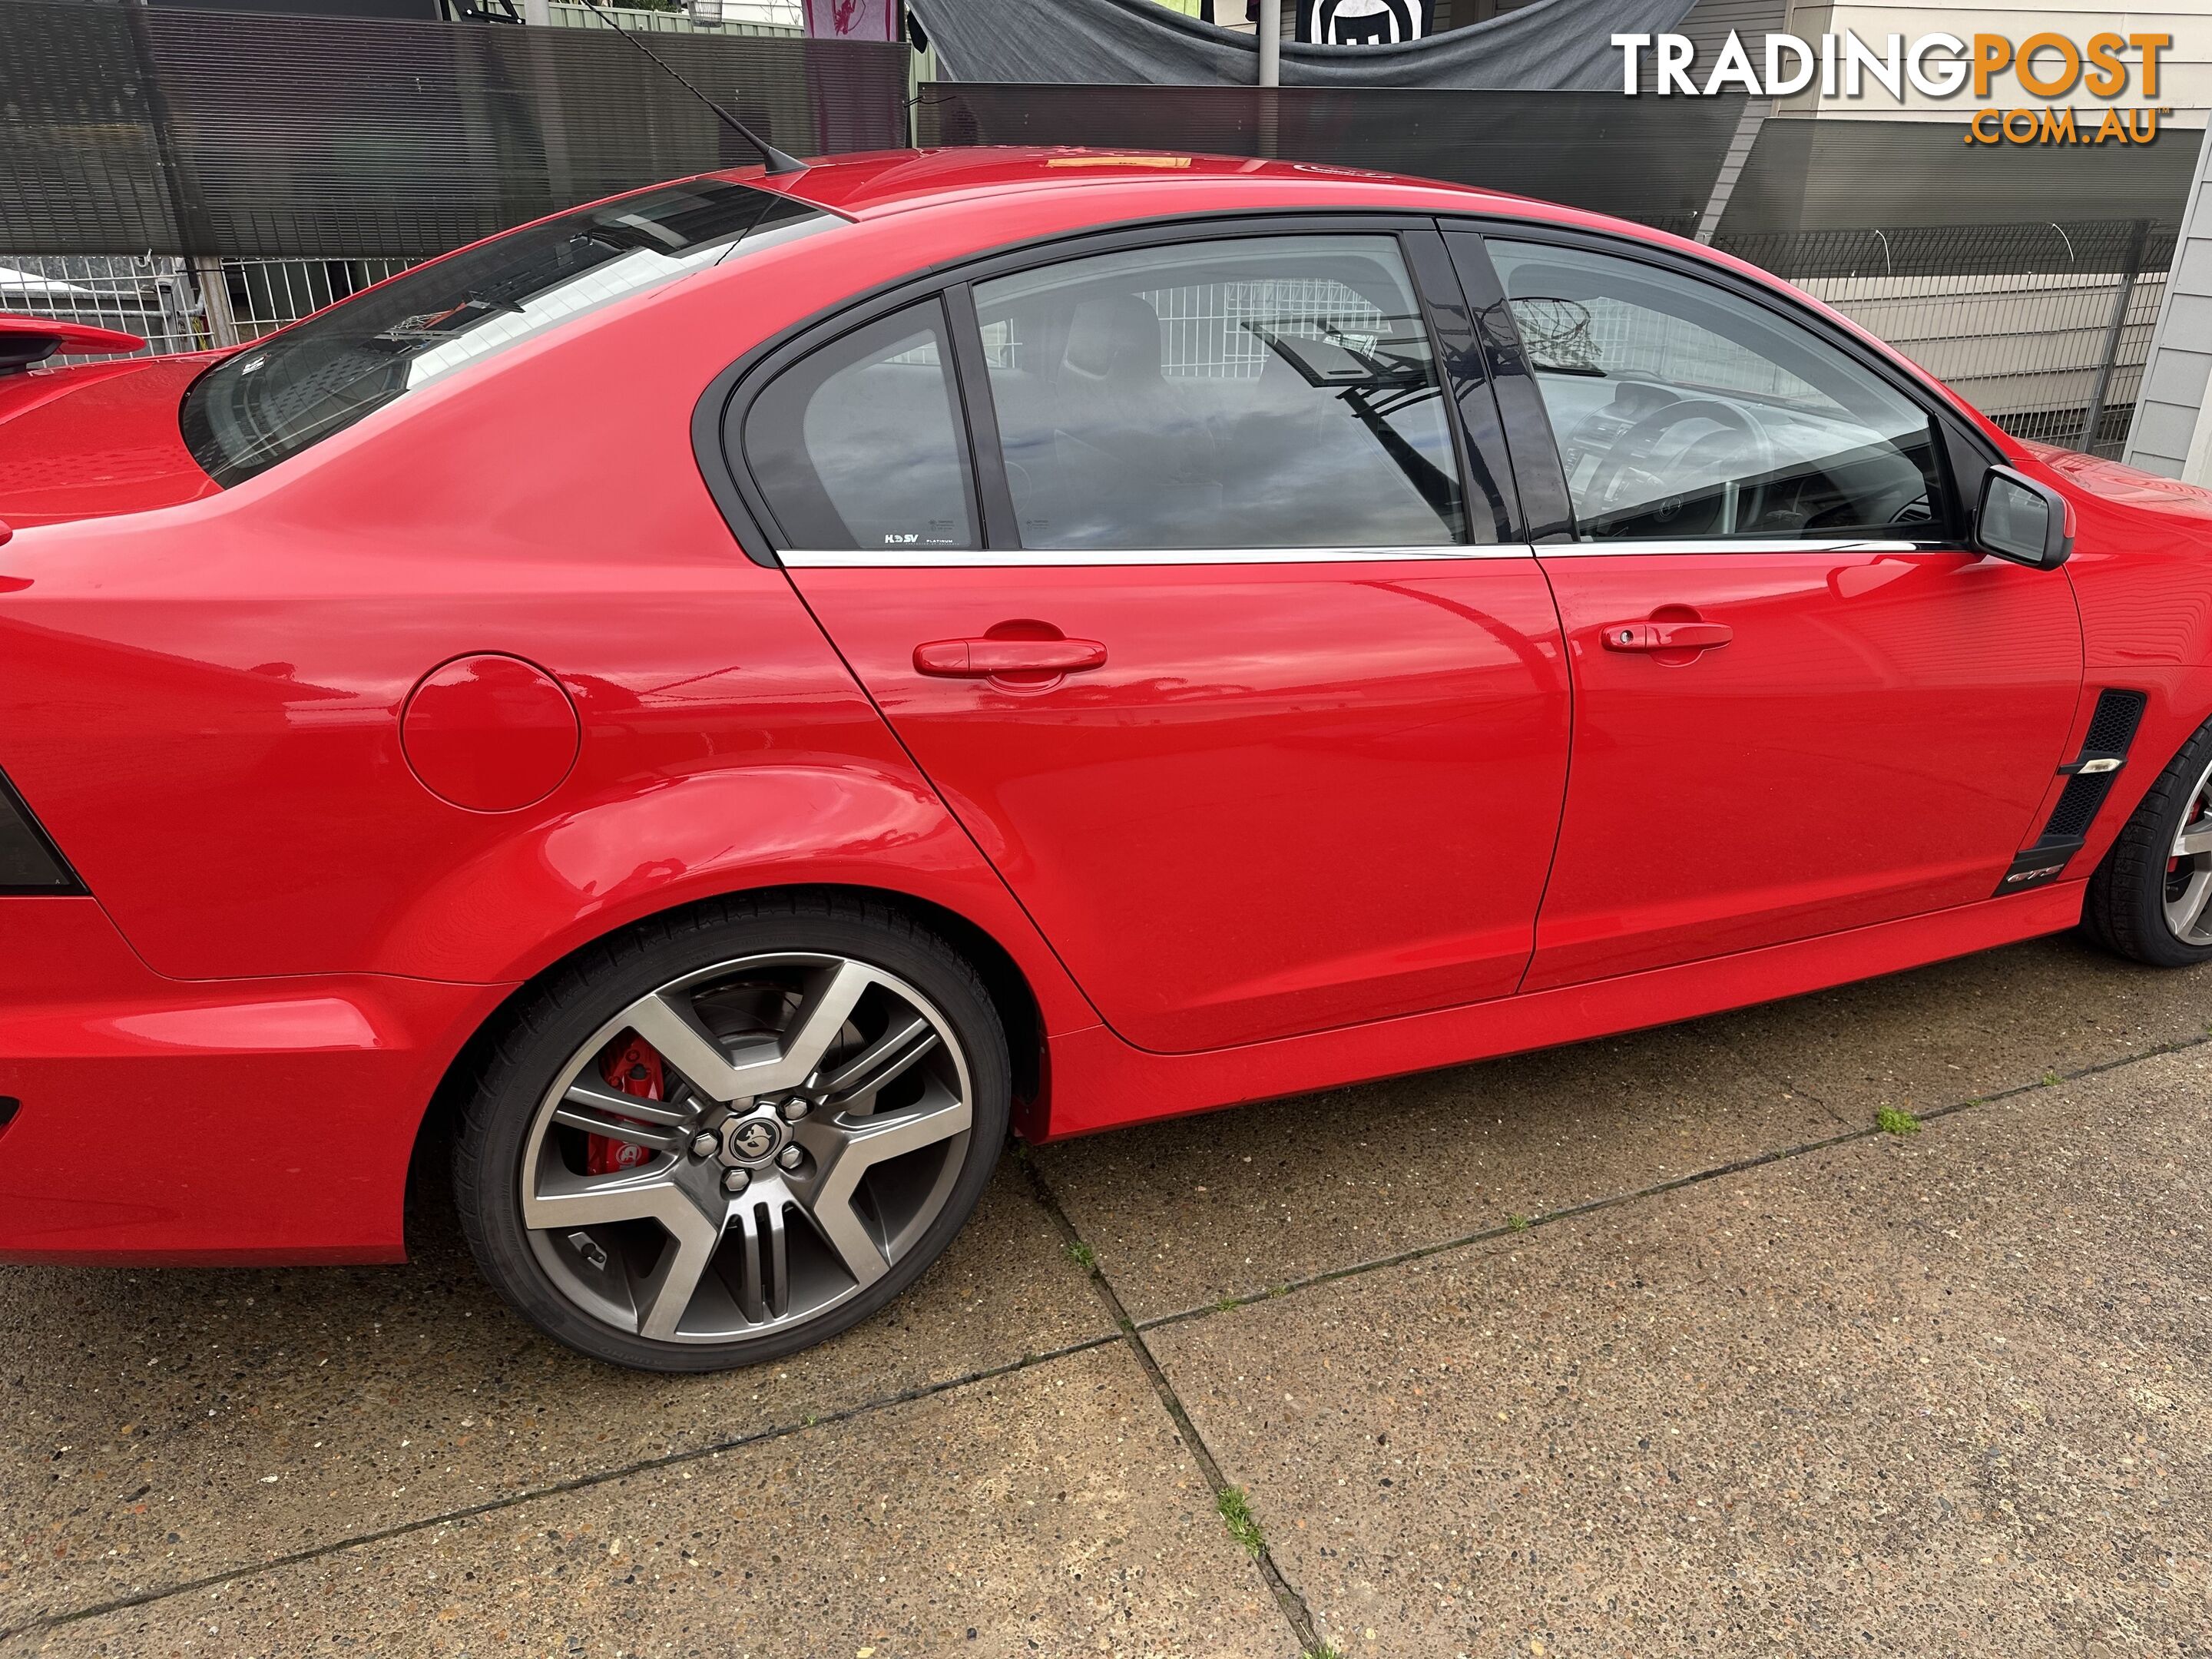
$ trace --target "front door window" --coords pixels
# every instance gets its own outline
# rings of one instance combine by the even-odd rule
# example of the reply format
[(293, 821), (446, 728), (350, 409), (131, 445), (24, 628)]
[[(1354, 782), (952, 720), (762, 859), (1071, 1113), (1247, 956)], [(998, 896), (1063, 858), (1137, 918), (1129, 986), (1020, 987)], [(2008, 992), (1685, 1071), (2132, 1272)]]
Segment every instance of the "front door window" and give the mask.
[(1563, 246), (1492, 240), (1488, 244), (1559, 447), (1580, 534), (1603, 542), (1729, 537), (1826, 538), (1927, 534), (1942, 490), (1929, 415), (1910, 399), (1795, 323), (1711, 284), (1640, 261)]

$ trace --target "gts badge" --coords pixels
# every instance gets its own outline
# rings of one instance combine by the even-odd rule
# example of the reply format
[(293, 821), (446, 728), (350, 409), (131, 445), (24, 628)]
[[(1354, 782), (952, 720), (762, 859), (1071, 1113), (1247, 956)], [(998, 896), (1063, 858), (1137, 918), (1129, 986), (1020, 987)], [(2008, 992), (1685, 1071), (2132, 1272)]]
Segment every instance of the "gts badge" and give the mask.
[(2000, 896), (2044, 885), (2057, 879), (2081, 843), (2077, 841), (2059, 848), (2033, 849), (2018, 856), (2002, 878), (1993, 896)]

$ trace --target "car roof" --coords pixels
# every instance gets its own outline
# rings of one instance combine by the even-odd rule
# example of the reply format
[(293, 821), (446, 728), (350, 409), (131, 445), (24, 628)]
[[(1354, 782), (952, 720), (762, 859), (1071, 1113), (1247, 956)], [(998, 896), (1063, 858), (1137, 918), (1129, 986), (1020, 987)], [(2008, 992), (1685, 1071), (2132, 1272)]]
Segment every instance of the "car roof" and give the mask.
[(1650, 226), (1509, 192), (1346, 165), (1182, 152), (1075, 147), (967, 146), (847, 154), (811, 161), (800, 172), (773, 175), (751, 166), (713, 174), (773, 191), (861, 222), (896, 214), (1025, 201), (1039, 232), (1212, 212), (1370, 210), (1481, 216), (1599, 231), (1674, 249), (1771, 284), (1777, 279), (1735, 257)]
[(975, 146), (849, 154), (810, 161), (800, 173), (772, 175), (748, 167), (727, 175), (858, 220), (1009, 194), (1096, 193), (1101, 185), (1155, 184), (1193, 186), (1218, 196), (1223, 208), (1311, 205), (1323, 193), (1338, 204), (1406, 208), (1423, 211), (1504, 212), (1518, 216), (1594, 222), (1600, 216), (1471, 186), (1334, 164), (1164, 151), (1060, 147)]

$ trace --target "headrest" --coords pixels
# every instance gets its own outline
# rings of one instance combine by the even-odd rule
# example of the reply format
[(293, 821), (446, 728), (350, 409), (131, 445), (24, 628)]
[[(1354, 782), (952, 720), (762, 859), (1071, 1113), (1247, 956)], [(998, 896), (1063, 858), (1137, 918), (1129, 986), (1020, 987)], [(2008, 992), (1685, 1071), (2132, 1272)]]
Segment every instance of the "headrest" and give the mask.
[(1152, 307), (1134, 295), (1108, 295), (1084, 301), (1073, 315), (1065, 355), (1066, 366), (1080, 374), (1102, 380), (1140, 376), (1158, 378), (1163, 365), (1160, 321)]

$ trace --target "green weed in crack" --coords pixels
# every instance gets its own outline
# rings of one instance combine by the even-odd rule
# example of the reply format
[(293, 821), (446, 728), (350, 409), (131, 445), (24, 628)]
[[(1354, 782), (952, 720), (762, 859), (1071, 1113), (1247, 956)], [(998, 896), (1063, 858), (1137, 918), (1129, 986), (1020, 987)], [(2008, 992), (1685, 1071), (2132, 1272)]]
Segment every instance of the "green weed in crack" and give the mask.
[(1217, 1508), (1230, 1534), (1255, 1559), (1263, 1553), (1265, 1543), (1260, 1526), (1250, 1512), (1245, 1495), (1240, 1487), (1226, 1486), (1217, 1496)]

